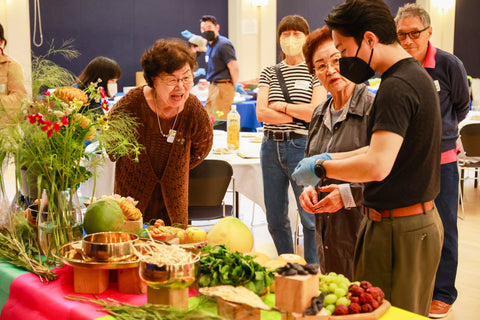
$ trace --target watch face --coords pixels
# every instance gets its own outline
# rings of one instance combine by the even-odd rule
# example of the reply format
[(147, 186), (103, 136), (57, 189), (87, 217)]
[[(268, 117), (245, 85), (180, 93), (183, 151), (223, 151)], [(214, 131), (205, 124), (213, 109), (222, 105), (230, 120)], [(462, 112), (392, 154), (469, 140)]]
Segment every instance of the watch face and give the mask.
[(323, 165), (324, 160), (320, 160), (316, 162), (314, 171), (317, 177), (321, 179), (325, 178), (326, 174), (326, 171)]

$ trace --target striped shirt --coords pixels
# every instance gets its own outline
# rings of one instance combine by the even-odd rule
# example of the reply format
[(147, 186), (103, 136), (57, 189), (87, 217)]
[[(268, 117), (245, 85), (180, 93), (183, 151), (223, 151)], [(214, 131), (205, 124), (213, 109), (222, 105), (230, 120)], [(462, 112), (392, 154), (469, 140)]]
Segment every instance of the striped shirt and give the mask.
[[(305, 62), (291, 66), (282, 61), (279, 65), (292, 102), (298, 104), (310, 103), (314, 87), (320, 85), (320, 84), (317, 78), (309, 73)], [(269, 88), (269, 103), (276, 102), (276, 101), (285, 102), (284, 96), (275, 72), (274, 66), (268, 66), (261, 73), (259, 82), (259, 86), (265, 86)], [(307, 128), (304, 123), (299, 122), (286, 123), (288, 124), (273, 125), (264, 122), (264, 130), (285, 131), (293, 131), (300, 134), (307, 134), (308, 132)]]

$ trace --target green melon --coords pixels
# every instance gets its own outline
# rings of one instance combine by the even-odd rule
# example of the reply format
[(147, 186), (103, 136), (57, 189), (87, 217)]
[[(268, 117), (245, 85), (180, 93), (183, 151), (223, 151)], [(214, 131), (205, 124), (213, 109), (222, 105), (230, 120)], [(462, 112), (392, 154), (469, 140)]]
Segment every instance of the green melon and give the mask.
[(122, 210), (115, 200), (109, 199), (104, 198), (96, 201), (89, 205), (86, 211), (84, 219), (84, 228), (86, 233), (88, 234), (100, 232), (121, 231), (123, 227), (125, 219)]

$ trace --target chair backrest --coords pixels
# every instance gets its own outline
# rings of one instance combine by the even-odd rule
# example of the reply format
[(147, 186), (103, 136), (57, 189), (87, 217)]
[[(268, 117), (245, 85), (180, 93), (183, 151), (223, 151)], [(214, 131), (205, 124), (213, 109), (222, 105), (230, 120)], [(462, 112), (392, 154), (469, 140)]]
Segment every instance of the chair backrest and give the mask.
[(190, 171), (189, 180), (189, 206), (217, 206), (221, 205), (231, 180), (233, 173), (233, 168), (226, 160), (206, 159), (196, 167)]
[(460, 136), (463, 148), (466, 156), (471, 157), (480, 157), (480, 123), (471, 123), (467, 124), (460, 129)]

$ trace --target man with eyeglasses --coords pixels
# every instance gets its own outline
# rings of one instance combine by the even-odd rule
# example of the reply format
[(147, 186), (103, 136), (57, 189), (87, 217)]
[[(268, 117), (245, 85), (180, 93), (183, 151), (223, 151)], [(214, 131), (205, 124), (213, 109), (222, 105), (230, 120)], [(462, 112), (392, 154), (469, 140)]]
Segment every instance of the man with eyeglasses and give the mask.
[[(204, 15), (200, 20), (200, 28), (202, 35), (208, 42), (206, 54), (207, 72), (206, 77), (210, 84), (208, 91), (208, 97), (206, 103), (206, 108), (210, 115), (214, 115), (219, 118), (225, 120), (233, 102), (235, 94), (235, 85), (238, 80), (239, 74), (239, 66), (236, 57), (234, 48), (229, 39), (219, 34), (220, 26), (214, 16), (210, 15)], [(217, 110), (224, 113), (217, 114)]]
[(456, 56), (434, 47), (429, 40), (432, 34), (429, 13), (417, 4), (406, 4), (398, 10), (395, 20), (397, 28), (397, 35), (402, 47), (421, 63), (432, 78), (439, 96), (442, 117), (441, 172), (440, 192), (435, 200), (435, 204), (442, 220), (444, 231), (444, 241), (440, 263), (436, 275), (434, 293), (429, 315), (432, 318), (443, 318), (448, 314), (457, 296), (457, 291), (455, 287), (455, 280), (458, 262), (458, 236), (457, 223), (459, 178), (457, 164), (457, 150), (456, 141), (458, 137), (458, 125), (466, 116), (469, 110), (469, 91), (466, 72), (462, 63)]

